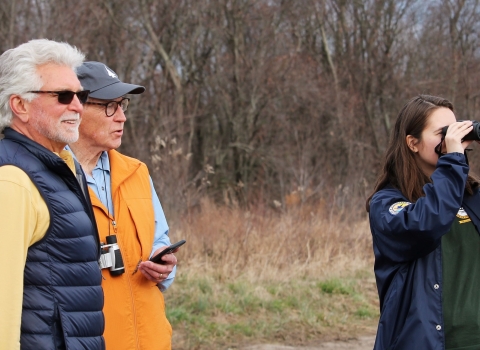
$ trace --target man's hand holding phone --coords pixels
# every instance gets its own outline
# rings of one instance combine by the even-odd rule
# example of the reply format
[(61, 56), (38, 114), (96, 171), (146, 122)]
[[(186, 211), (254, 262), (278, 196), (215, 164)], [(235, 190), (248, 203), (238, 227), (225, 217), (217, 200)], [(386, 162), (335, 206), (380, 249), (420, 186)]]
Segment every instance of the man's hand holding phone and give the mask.
[(183, 240), (169, 246), (161, 247), (156, 250), (150, 260), (142, 262), (139, 264), (138, 268), (147, 279), (158, 284), (167, 278), (172, 271), (174, 267), (177, 263), (177, 260), (174, 253), (187, 241)]

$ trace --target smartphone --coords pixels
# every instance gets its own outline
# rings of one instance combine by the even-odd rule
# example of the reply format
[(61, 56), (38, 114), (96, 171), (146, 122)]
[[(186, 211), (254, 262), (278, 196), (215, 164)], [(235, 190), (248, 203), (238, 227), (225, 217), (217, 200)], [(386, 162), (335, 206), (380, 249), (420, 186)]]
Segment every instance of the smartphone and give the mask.
[(162, 264), (166, 263), (162, 260), (162, 258), (164, 255), (172, 253), (174, 250), (186, 243), (186, 241), (185, 240), (181, 240), (171, 245), (162, 251), (158, 254), (149, 259), (151, 261), (158, 264)]

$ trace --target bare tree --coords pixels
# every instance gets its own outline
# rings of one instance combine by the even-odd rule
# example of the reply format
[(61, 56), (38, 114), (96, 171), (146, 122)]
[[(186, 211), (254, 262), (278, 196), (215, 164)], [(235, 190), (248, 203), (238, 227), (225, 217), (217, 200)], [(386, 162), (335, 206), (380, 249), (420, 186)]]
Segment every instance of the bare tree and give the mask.
[(71, 43), (85, 52), (88, 60), (104, 61), (124, 80), (146, 86), (146, 93), (133, 97), (121, 150), (146, 162), (150, 167), (155, 184), (167, 211), (175, 212), (194, 207), (202, 196), (208, 195), (228, 205), (285, 205), (294, 192), (301, 205), (326, 201), (338, 207), (359, 203), (347, 198), (362, 198), (374, 181), (393, 121), (404, 102), (418, 93), (441, 95), (454, 101), (459, 119), (479, 119), (479, 82), (476, 73), (480, 64), (478, 50), (480, 14), (478, 0), (395, 1), (391, 0), (348, 1), (344, 0), (205, 0), (141, 0), (134, 2), (111, 0), (73, 2), (46, 0), (2, 0), (0, 14), (0, 44), (3, 51), (30, 39), (43, 37)]

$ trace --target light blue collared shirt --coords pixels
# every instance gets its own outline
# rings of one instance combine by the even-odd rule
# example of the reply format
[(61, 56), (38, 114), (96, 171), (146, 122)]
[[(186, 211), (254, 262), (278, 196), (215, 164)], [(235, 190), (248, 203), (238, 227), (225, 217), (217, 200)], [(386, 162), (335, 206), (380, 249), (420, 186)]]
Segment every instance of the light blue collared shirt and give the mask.
[[(111, 182), (109, 158), (107, 152), (102, 152), (102, 153), (95, 167), (92, 172), (93, 177), (85, 173), (88, 186), (93, 190), (102, 203), (114, 217), (114, 210), (111, 192)], [(154, 241), (150, 257), (151, 257), (156, 250), (163, 246), (169, 246), (171, 243), (168, 235), (169, 229), (161, 204), (155, 190), (151, 177), (150, 176), (150, 181), (152, 196), (152, 202), (154, 211), (155, 223), (155, 228)], [(172, 284), (176, 273), (176, 265), (173, 270), (169, 275), (168, 278), (158, 284), (160, 289), (164, 291)]]

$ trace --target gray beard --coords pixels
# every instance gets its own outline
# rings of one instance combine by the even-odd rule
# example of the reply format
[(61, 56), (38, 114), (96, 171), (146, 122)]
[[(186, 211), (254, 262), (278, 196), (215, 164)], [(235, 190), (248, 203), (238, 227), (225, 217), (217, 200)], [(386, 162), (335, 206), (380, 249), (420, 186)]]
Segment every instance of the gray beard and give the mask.
[(49, 122), (45, 123), (40, 123), (39, 117), (33, 119), (32, 126), (41, 134), (50, 140), (56, 142), (63, 143), (67, 144), (76, 142), (79, 137), (78, 124), (73, 132), (69, 132), (64, 130), (60, 127), (63, 120), (70, 119), (73, 117), (78, 118), (78, 113), (71, 113), (71, 112), (63, 114), (57, 121), (52, 121), (49, 116), (42, 112), (40, 118), (43, 118)]

